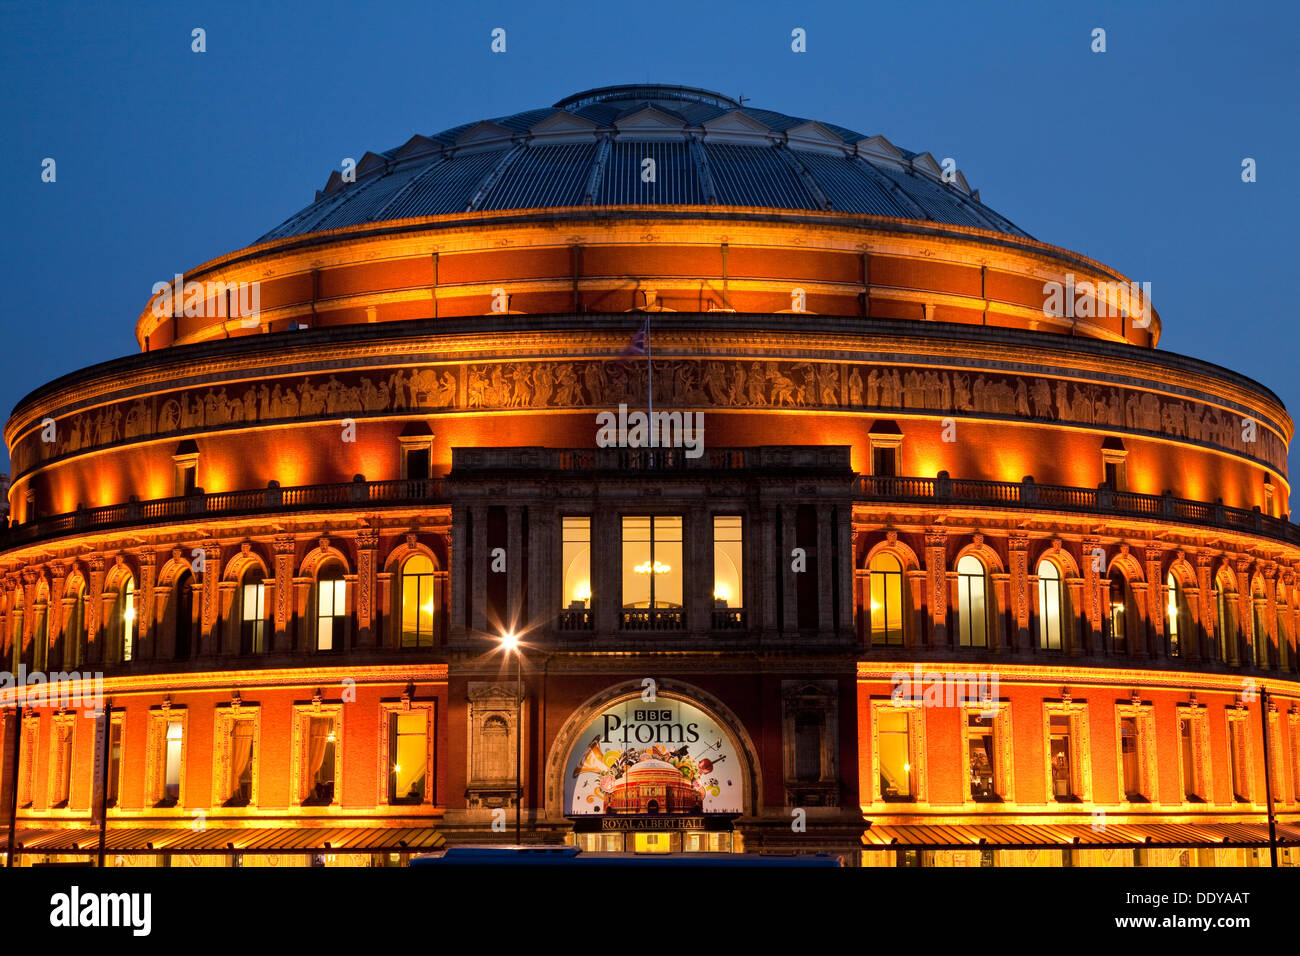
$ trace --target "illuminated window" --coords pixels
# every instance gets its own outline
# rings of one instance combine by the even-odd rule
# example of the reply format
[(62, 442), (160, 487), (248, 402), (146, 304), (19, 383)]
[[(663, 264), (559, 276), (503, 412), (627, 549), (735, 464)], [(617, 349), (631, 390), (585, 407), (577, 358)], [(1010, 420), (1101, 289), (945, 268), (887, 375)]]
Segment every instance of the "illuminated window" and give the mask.
[(401, 648), (426, 648), (433, 647), (437, 582), (432, 561), (424, 554), (416, 554), (406, 559), (401, 568)]
[(302, 802), (307, 806), (326, 806), (334, 804), (336, 764), (338, 743), (337, 736), (337, 723), (335, 717), (313, 717), (306, 720), (306, 745), (303, 752), (305, 762), (303, 778), (306, 795)]
[(184, 728), (181, 720), (169, 720), (166, 724), (163, 752), (162, 795), (160, 806), (174, 806), (178, 803), (180, 795), (182, 760), (183, 756)]
[(337, 561), (327, 563), (320, 571), (317, 582), (316, 617), (316, 651), (343, 651), (346, 634), (346, 583), (343, 577), (343, 568)]
[(1180, 657), (1183, 628), (1183, 621), (1187, 613), (1186, 598), (1182, 587), (1176, 575), (1171, 570), (1166, 577), (1166, 598), (1165, 619), (1170, 657)]
[(889, 553), (881, 551), (872, 559), (869, 566), (870, 578), (870, 599), (871, 643), (879, 645), (902, 645), (904, 641), (902, 569), (898, 559)]
[(636, 832), (634, 836), (634, 852), (641, 853), (667, 853), (672, 851), (671, 834), (664, 832)]
[(390, 712), (388, 726), (390, 767), (388, 777), (388, 802), (392, 805), (418, 804), (424, 801), (427, 771), (427, 713), (423, 710), (408, 712)]
[(229, 726), (229, 762), (230, 770), (228, 787), (229, 797), (223, 805), (231, 807), (246, 807), (251, 803), (252, 793), (254, 760), (255, 722), (250, 718), (233, 719)]
[(114, 717), (111, 724), (109, 746), (109, 755), (108, 776), (105, 797), (106, 805), (112, 807), (118, 805), (121, 771), (123, 736), (123, 725), (121, 717)]
[(133, 579), (128, 576), (119, 587), (109, 623), (110, 654), (115, 655), (117, 661), (128, 662), (132, 659), (135, 640), (136, 607), (135, 602), (135, 587)]
[(716, 606), (724, 608), (740, 608), (744, 606), (743, 593), (743, 545), (742, 520), (740, 516), (713, 516), (714, 558), (714, 581), (713, 596)]
[(266, 588), (261, 571), (253, 567), (244, 576), (241, 591), (240, 635), (240, 653), (244, 655), (255, 655), (265, 653), (268, 649), (266, 641), (266, 615), (265, 600)]
[(1125, 796), (1130, 802), (1144, 799), (1142, 788), (1139, 747), (1140, 743), (1138, 721), (1136, 717), (1126, 716), (1120, 719), (1120, 743), (1122, 779)]
[[(622, 591), (625, 626), (636, 626), (645, 620), (653, 627), (667, 626), (676, 627), (684, 626), (682, 612), (684, 585), (682, 536), (684, 520), (679, 516), (657, 516), (653, 517), (623, 517), (622, 522)], [(626, 613), (632, 609), (661, 610), (671, 612), (666, 614), (636, 615)]]
[(562, 520), (562, 597), (564, 608), (574, 611), (590, 610), (592, 597), (591, 570), (591, 518), (587, 516), (564, 516)]
[(908, 712), (901, 709), (882, 709), (878, 710), (877, 746), (879, 754), (879, 782), (881, 798), (887, 801), (900, 801), (911, 800), (913, 796), (911, 742)]
[(1061, 572), (1051, 560), (1040, 560), (1037, 570), (1038, 584), (1038, 613), (1037, 622), (1039, 645), (1042, 650), (1060, 650), (1062, 646), (1063, 622), (1063, 598)]
[(1193, 719), (1189, 716), (1179, 716), (1179, 727), (1180, 754), (1182, 767), (1182, 783), (1185, 800), (1189, 802), (1201, 802), (1201, 791), (1202, 769), (1200, 765), (1200, 749), (1196, 744), (1195, 738), (1196, 728)]
[(973, 800), (983, 802), (999, 800), (997, 784), (999, 769), (996, 748), (995, 717), (978, 713), (967, 713), (967, 753), (971, 796)]
[(965, 647), (987, 647), (987, 622), (986, 587), (987, 579), (984, 565), (972, 555), (965, 555), (957, 563), (958, 592), (958, 629), (959, 645)]
[(1060, 801), (1072, 801), (1076, 797), (1073, 776), (1073, 765), (1071, 717), (1063, 715), (1052, 715), (1049, 719), (1049, 751), (1053, 799)]

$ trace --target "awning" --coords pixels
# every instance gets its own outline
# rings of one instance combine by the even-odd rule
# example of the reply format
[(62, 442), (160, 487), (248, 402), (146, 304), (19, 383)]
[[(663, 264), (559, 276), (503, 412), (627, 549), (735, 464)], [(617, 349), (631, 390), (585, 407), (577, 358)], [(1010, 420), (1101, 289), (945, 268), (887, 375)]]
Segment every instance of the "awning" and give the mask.
[[(1099, 849), (1135, 847), (1269, 847), (1269, 832), (1266, 824), (1167, 824), (1163, 823), (1109, 824), (1097, 829), (1087, 825), (1007, 824), (952, 825), (873, 825), (862, 835), (863, 846), (871, 848), (923, 849), (960, 849), (975, 848), (996, 849), (1081, 847)], [(1300, 825), (1277, 825), (1277, 846), (1300, 846)]]
[[(422, 852), (442, 848), (446, 840), (433, 828), (351, 827), (225, 827), (209, 825), (201, 829), (167, 828), (108, 827), (105, 843), (106, 851), (115, 855), (173, 853), (200, 854), (260, 853), (281, 854)], [(15, 854), (98, 853), (100, 833), (97, 828), (18, 830), (15, 840)], [(7, 843), (0, 838), (0, 853), (4, 852)]]

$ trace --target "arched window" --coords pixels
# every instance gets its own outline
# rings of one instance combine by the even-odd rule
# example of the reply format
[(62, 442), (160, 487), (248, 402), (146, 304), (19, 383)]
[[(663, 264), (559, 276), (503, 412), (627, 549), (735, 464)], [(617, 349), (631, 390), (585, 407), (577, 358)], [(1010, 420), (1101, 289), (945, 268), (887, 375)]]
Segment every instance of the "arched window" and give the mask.
[(870, 578), (870, 601), (871, 643), (882, 645), (902, 645), (904, 640), (902, 570), (898, 559), (890, 553), (881, 551), (872, 559), (869, 566)]
[(1190, 637), (1189, 612), (1184, 589), (1176, 574), (1171, 570), (1166, 577), (1166, 595), (1165, 622), (1170, 657), (1179, 657), (1183, 655), (1182, 646), (1186, 635)]
[(1037, 620), (1039, 645), (1042, 650), (1058, 650), (1062, 649), (1063, 621), (1063, 603), (1062, 583), (1060, 571), (1052, 561), (1043, 558), (1037, 567), (1038, 587), (1038, 615)]
[(108, 624), (108, 649), (110, 656), (108, 662), (128, 662), (132, 660), (135, 638), (136, 609), (135, 604), (135, 587), (133, 579), (129, 576), (119, 585)]
[(254, 565), (247, 570), (243, 576), (240, 591), (240, 655), (257, 655), (265, 653), (268, 649), (266, 638), (267, 627), (266, 614), (266, 587), (261, 569)]
[(193, 611), (194, 579), (191, 570), (187, 567), (178, 577), (173, 587), (172, 601), (173, 613), (172, 625), (174, 658), (178, 660), (188, 660), (193, 654), (193, 636), (195, 627)]
[(436, 606), (436, 580), (432, 561), (424, 554), (416, 554), (406, 559), (401, 569), (401, 647), (406, 648), (432, 647)]
[(321, 568), (318, 574), (316, 589), (316, 651), (342, 651), (344, 647), (346, 632), (346, 583), (343, 577), (343, 567), (338, 561), (329, 561)]
[(1229, 654), (1230, 649), (1235, 649), (1236, 641), (1237, 621), (1235, 593), (1223, 578), (1220, 578), (1217, 590), (1217, 619), (1219, 635), (1218, 639), (1220, 660), (1226, 663), (1232, 662), (1234, 655)]
[(1129, 651), (1130, 606), (1132, 605), (1131, 590), (1127, 579), (1118, 567), (1112, 566), (1109, 576), (1109, 626), (1112, 650), (1120, 655)]
[(987, 577), (984, 565), (975, 556), (967, 554), (957, 562), (958, 596), (958, 627), (959, 647), (987, 647)]

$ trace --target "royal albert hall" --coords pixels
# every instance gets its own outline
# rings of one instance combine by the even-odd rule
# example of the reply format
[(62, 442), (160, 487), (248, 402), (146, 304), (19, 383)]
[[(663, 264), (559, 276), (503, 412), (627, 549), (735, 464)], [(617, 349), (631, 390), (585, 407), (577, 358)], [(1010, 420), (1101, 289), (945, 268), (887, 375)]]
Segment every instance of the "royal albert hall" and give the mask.
[[(1035, 239), (985, 205), (960, 173), (878, 136), (742, 104), (704, 89), (639, 84), (590, 90), (548, 106), (420, 136), (333, 173), (313, 203), (248, 246), (184, 272), (200, 293), (146, 304), (135, 326), (139, 352), (65, 375), (19, 400), (4, 430), (12, 461), (8, 526), (0, 535), (0, 630), (8, 669), (102, 688), (102, 709), (63, 702), (39, 683), (6, 690), (0, 779), (5, 859), (13, 865), (94, 860), (103, 839), (107, 866), (394, 865), (447, 845), (526, 842), (617, 852), (829, 852), (864, 866), (1240, 866), (1300, 863), (1300, 531), (1288, 518), (1290, 417), (1272, 391), (1226, 368), (1157, 349), (1162, 320), (1127, 277), (1085, 255)], [(665, 430), (657, 448), (631, 428), (603, 441), (597, 416), (652, 407)], [(255, 282), (261, 298), (251, 319), (231, 301)]]

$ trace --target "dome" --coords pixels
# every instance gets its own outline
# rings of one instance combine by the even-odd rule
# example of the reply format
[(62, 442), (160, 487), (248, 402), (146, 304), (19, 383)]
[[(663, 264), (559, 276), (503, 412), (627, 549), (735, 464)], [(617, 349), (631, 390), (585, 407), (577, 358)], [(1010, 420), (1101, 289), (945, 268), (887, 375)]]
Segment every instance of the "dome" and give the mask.
[(670, 813), (699, 812), (702, 808), (702, 796), (679, 769), (666, 762), (647, 757), (629, 768), (623, 778), (614, 784), (607, 801), (607, 813)]
[[(1019, 236), (1028, 235), (982, 203), (959, 171), (946, 178), (934, 156), (898, 148), (881, 135), (868, 136), (838, 125), (749, 106), (717, 93), (681, 86), (627, 85), (598, 88), (570, 96), (552, 106), (470, 123), (427, 136), (417, 135), (398, 148), (367, 153), (357, 162), (354, 181), (335, 170), (314, 202), (257, 240), (261, 242), (373, 223), (476, 211), (572, 207), (665, 206), (720, 206), (837, 212), (967, 226)], [(643, 176), (646, 159), (654, 159), (653, 182)]]

